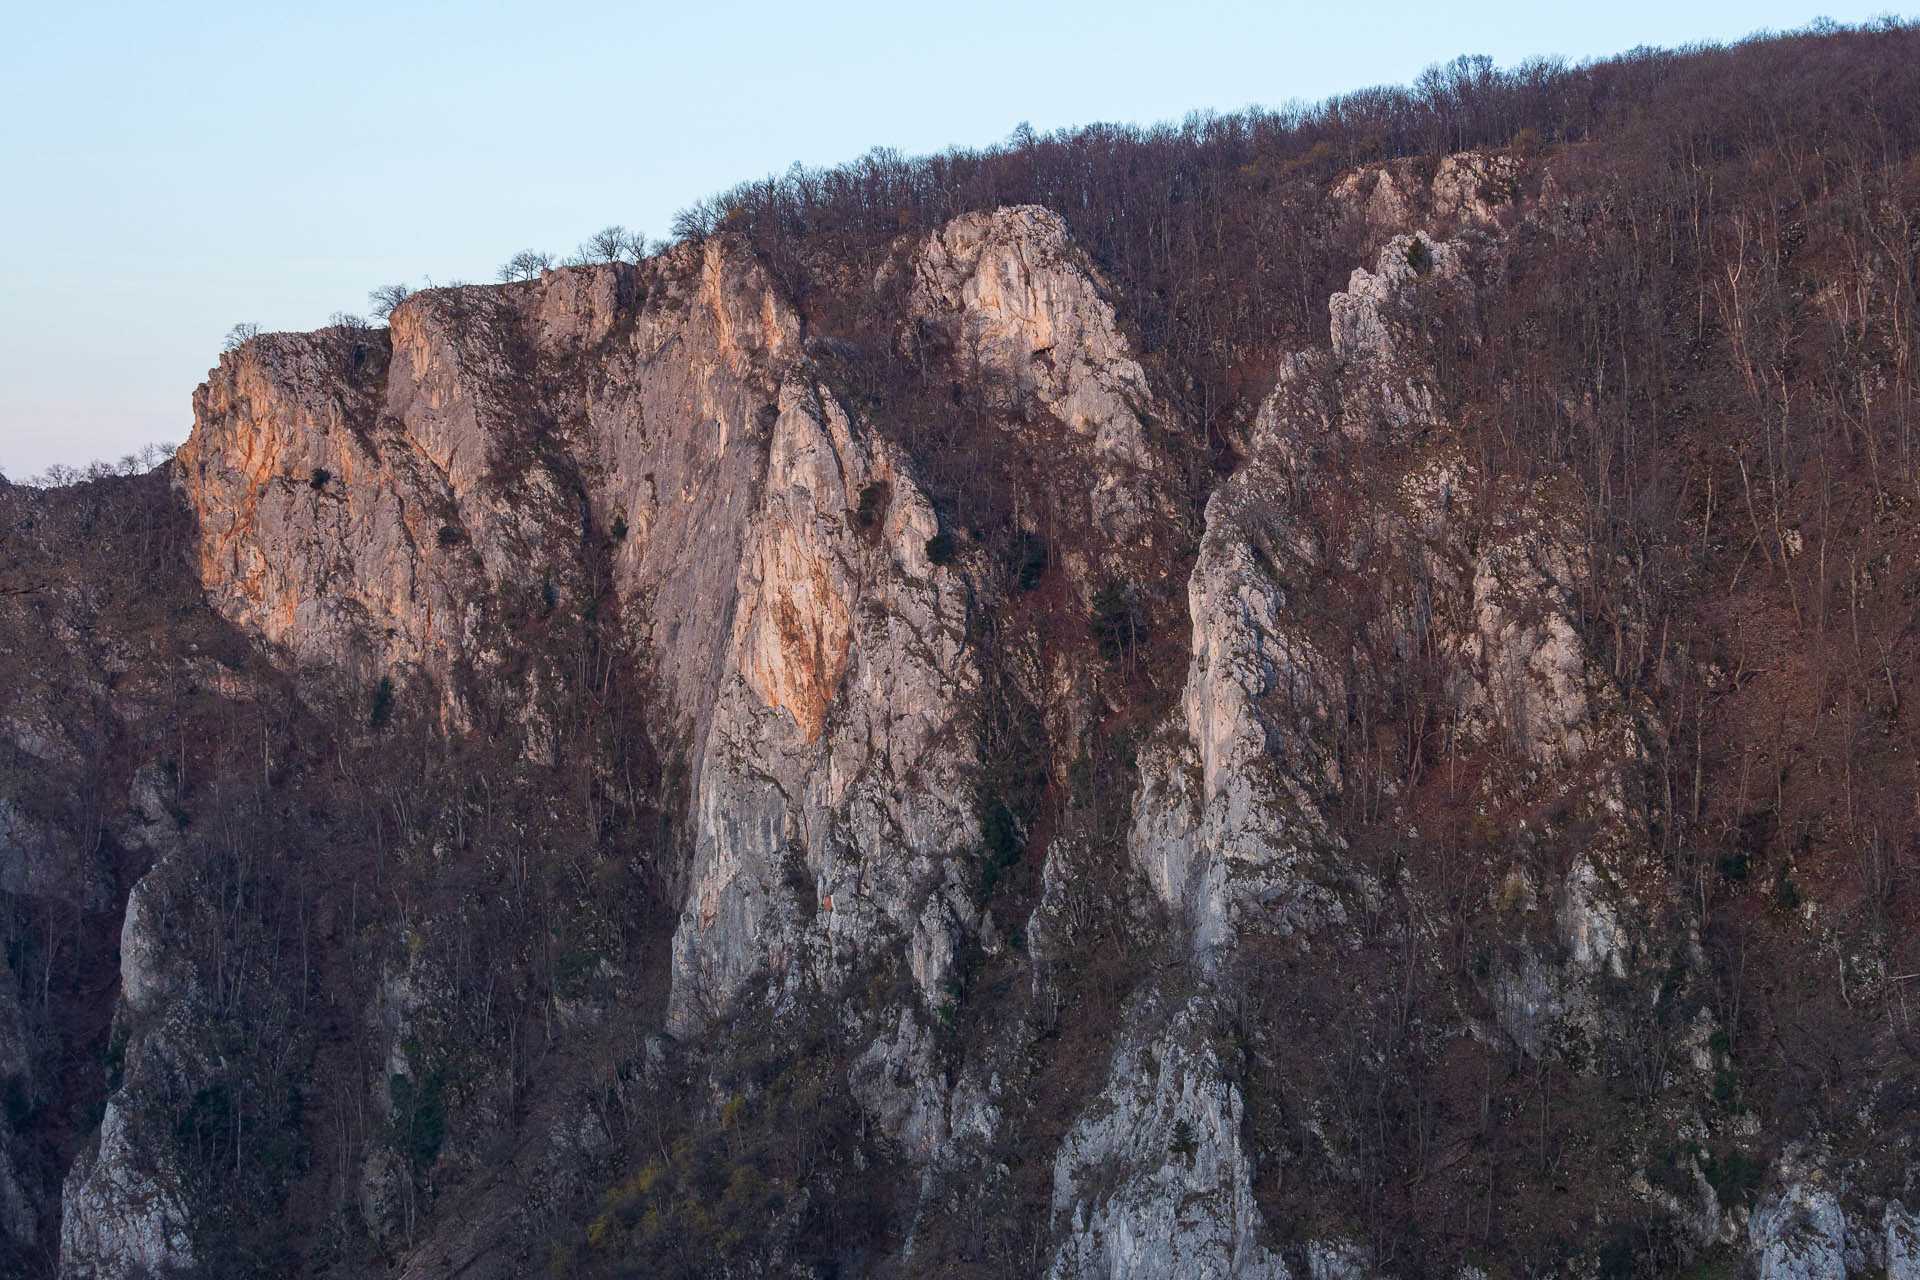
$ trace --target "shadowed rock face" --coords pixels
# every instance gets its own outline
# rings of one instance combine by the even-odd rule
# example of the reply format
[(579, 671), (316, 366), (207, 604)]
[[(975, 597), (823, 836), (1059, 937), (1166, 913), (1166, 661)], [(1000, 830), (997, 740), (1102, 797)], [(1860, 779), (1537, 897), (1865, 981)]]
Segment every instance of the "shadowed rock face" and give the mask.
[[(1200, 495), (1166, 442), (1180, 414), (1122, 328), (1126, 304), (1047, 209), (973, 212), (896, 244), (866, 285), (895, 304), (877, 360), (980, 395), (999, 448), (1028, 460), (1001, 530), (969, 527), (924, 433), (850, 376), (747, 247), (722, 234), (640, 263), (565, 268), (519, 284), (426, 291), (395, 308), (388, 329), (260, 335), (227, 354), (194, 396), (195, 430), (169, 475), (199, 525), (187, 563), (217, 622), (255, 648), (191, 671), (250, 716), (274, 698), (321, 709), (249, 741), (243, 775), (273, 842), (190, 816), (184, 749), (163, 769), (164, 716), (119, 786), (121, 871), (73, 894), (120, 904), (114, 1062), (96, 1130), (62, 1172), (61, 1273), (97, 1277), (202, 1266), (233, 1211), (204, 1170), (208, 1150), (242, 1168), (246, 1111), (217, 1032), (272, 974), (294, 1073), (333, 1073), (332, 1093), (303, 1082), (282, 1113), (310, 1144), (246, 1193), (300, 1221), (303, 1274), (514, 1275), (542, 1248), (638, 1239), (660, 1215), (752, 1194), (755, 1109), (838, 1097), (857, 1155), (818, 1178), (779, 1169), (817, 1201), (754, 1209), (769, 1240), (885, 1170), (884, 1249), (898, 1274), (940, 1269), (992, 1215), (1026, 1214), (1026, 1271), (1064, 1277), (1373, 1275), (1381, 1231), (1351, 1215), (1284, 1221), (1288, 1187), (1325, 1176), (1357, 1185), (1388, 1086), (1356, 1104), (1347, 1083), (1386, 1063), (1478, 1063), (1480, 1122), (1422, 1113), (1415, 1126), (1489, 1142), (1494, 1070), (1597, 1079), (1595, 1048), (1660, 1027), (1640, 1087), (1667, 1172), (1631, 1195), (1670, 1200), (1694, 1251), (1742, 1245), (1765, 1275), (1912, 1272), (1916, 1233), (1899, 1201), (1875, 1201), (1870, 1223), (1816, 1150), (1783, 1163), (1756, 1199), (1697, 1115), (1726, 1061), (1714, 1011), (1691, 992), (1703, 968), (1640, 781), (1665, 726), (1602, 662), (1579, 599), (1598, 567), (1567, 475), (1493, 476), (1465, 446), (1442, 360), (1478, 345), (1514, 227), (1545, 235), (1514, 157), (1471, 155), (1360, 170), (1332, 189), (1372, 247), (1327, 305), (1326, 337), (1275, 362)], [(207, 849), (272, 853), (365, 793), (375, 835), (352, 854), (287, 855), (292, 944), (231, 971), (185, 934)], [(67, 827), (0, 791), (0, 888), (45, 897), (78, 858)], [(396, 697), (446, 754), (430, 795), (352, 768), (398, 769), (438, 747), (373, 752)], [(596, 892), (629, 871), (645, 877), (656, 937), (622, 950)], [(0, 1228), (37, 1232), (52, 1203), (0, 1140)], [(1445, 752), (1449, 812), (1477, 811), (1476, 844), (1417, 858), (1435, 782)], [(572, 730), (629, 687), (652, 759)], [(24, 693), (0, 726), (24, 756), (77, 755)], [(0, 986), (0, 1076), (31, 1078), (29, 1016)], [(1421, 703), (1387, 783), (1369, 715)], [(605, 644), (527, 656), (566, 625), (604, 628)], [(726, 1158), (728, 1173), (668, 1197), (685, 1161)], [(1161, 588), (1171, 604), (1142, 672), (1137, 640)], [(700, 1117), (702, 1141), (669, 1142), (665, 1108)], [(1425, 964), (1453, 983), (1417, 1002), (1413, 972)], [(509, 923), (513, 957), (473, 959)], [(809, 1077), (783, 1053), (825, 1055)]]

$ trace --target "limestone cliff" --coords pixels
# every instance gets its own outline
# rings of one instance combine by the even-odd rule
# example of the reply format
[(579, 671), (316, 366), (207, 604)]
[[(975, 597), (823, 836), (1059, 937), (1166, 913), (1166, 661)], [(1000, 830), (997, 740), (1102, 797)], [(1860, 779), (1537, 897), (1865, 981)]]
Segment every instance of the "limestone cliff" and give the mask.
[[(193, 438), (139, 492), (179, 535), (147, 556), (152, 615), (105, 609), (135, 570), (91, 561), (99, 588), (0, 600), (7, 637), (43, 655), (0, 707), (0, 875), (18, 984), (0, 986), (0, 1075), (27, 1139), (0, 1134), (0, 1226), (63, 1274), (1045, 1274), (1058, 1277), (1608, 1274), (1715, 1259), (1782, 1276), (1913, 1271), (1912, 1139), (1878, 1136), (1905, 1103), (1887, 949), (1846, 948), (1777, 865), (1770, 911), (1884, 1016), (1872, 1104), (1790, 1144), (1762, 1133), (1735, 1062), (1759, 1028), (1710, 933), (1719, 880), (1744, 885), (1772, 820), (1758, 810), (1725, 851), (1679, 848), (1674, 831), (1700, 831), (1704, 665), (1609, 586), (1654, 552), (1610, 537), (1579, 462), (1490, 444), (1525, 414), (1593, 414), (1568, 386), (1549, 404), (1490, 356), (1536, 248), (1589, 234), (1553, 173), (1519, 149), (1370, 164), (1314, 186), (1301, 224), (1347, 253), (1285, 345), (1181, 349), (1056, 211), (1028, 204), (899, 223), (825, 264), (737, 219), (650, 257), (412, 295), (379, 327), (256, 336), (225, 355), (195, 395)], [(110, 504), (0, 492), (16, 540), (50, 565)], [(59, 1055), (92, 1061), (86, 1085), (59, 1082)], [(1787, 1072), (1782, 1097), (1834, 1087)], [(1766, 761), (1777, 810), (1790, 765)]]

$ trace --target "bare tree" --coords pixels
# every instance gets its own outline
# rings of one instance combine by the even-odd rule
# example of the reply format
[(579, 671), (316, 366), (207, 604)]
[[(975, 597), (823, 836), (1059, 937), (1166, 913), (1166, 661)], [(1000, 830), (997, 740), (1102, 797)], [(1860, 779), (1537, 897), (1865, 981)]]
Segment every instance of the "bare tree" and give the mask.
[(671, 228), (672, 234), (676, 239), (684, 241), (700, 241), (716, 233), (719, 229), (723, 214), (718, 198), (712, 200), (702, 201), (679, 211), (673, 218)]
[(581, 262), (589, 264), (601, 264), (625, 261), (636, 262), (646, 255), (646, 238), (643, 233), (631, 232), (616, 223), (602, 229), (580, 246), (579, 255)]
[(370, 311), (375, 318), (383, 320), (388, 319), (395, 308), (412, 295), (413, 289), (405, 283), (397, 283), (379, 287), (369, 293)]
[(55, 463), (47, 467), (44, 471), (27, 482), (31, 486), (39, 488), (60, 488), (79, 483), (85, 477), (79, 469), (66, 464)]
[(535, 279), (555, 265), (551, 254), (532, 250), (523, 250), (512, 257), (499, 269), (498, 278), (502, 283)]
[(225, 337), (222, 348), (223, 352), (235, 350), (261, 332), (260, 326), (253, 322), (243, 322), (234, 324)]

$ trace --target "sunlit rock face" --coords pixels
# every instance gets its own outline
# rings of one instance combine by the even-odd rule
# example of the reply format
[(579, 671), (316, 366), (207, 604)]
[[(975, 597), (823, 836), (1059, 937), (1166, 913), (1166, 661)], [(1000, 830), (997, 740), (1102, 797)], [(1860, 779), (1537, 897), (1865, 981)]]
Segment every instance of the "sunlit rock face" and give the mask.
[[(260, 336), (226, 356), (201, 391), (179, 475), (201, 522), (200, 576), (216, 609), (303, 667), (423, 680), (455, 727), (485, 716), (489, 674), (506, 667), (515, 602), (564, 600), (604, 573), (645, 647), (688, 787), (683, 906), (672, 941), (668, 1029), (693, 1036), (742, 999), (793, 1009), (841, 989), (872, 957), (900, 951), (916, 996), (874, 1016), (877, 1033), (849, 1080), (878, 1123), (930, 1168), (954, 1168), (1001, 1123), (995, 1084), (936, 1070), (931, 1033), (965, 951), (999, 936), (967, 890), (981, 828), (970, 792), (979, 670), (968, 620), (994, 593), (963, 561), (928, 554), (942, 523), (901, 447), (861, 425), (811, 367), (798, 319), (749, 256), (716, 239), (644, 265), (562, 269), (521, 285), (428, 291), (400, 305), (388, 330)], [(1214, 491), (1187, 590), (1192, 631), (1186, 686), (1165, 733), (1140, 753), (1129, 845), (1134, 866), (1205, 984), (1221, 981), (1244, 929), (1309, 938), (1347, 928), (1353, 893), (1315, 871), (1343, 858), (1328, 808), (1344, 781), (1329, 741), (1347, 679), (1294, 584), (1335, 566), (1295, 511), (1315, 487), (1316, 431), (1373, 440), (1406, 498), (1366, 536), (1398, 544), (1429, 590), (1460, 718), (1478, 734), (1511, 738), (1544, 767), (1589, 761), (1602, 738), (1584, 654), (1553, 602), (1579, 557), (1562, 532), (1536, 522), (1467, 553), (1464, 461), (1414, 442), (1440, 420), (1415, 333), (1423, 308), (1471, 318), (1470, 244), (1410, 228), (1404, 176), (1385, 170), (1341, 188), (1389, 238), (1329, 303), (1330, 347), (1296, 354), (1252, 424), (1244, 466)], [(888, 265), (921, 332), (942, 334), (1014, 419), (1043, 415), (1084, 451), (1083, 501), (1114, 544), (1149, 543), (1171, 511), (1149, 424), (1171, 418), (1121, 332), (1107, 287), (1052, 212), (1026, 207), (960, 217)], [(1194, 1040), (1220, 1019), (1214, 996), (1131, 1004), (1102, 1090), (1066, 1137), (1055, 1167), (1056, 1275), (1285, 1275), (1254, 1206), (1237, 1091)], [(1632, 949), (1595, 861), (1573, 871), (1558, 910), (1577, 970), (1623, 971)], [(1423, 202), (1457, 224), (1492, 225), (1463, 162), (1450, 162)], [(78, 1224), (116, 1215), (111, 1176), (91, 1173), (70, 1192)], [(1536, 1004), (1565, 1016), (1582, 1002), (1535, 965)], [(148, 1000), (156, 982), (137, 935), (129, 1000)], [(530, 696), (511, 712), (538, 757), (543, 723)], [(1047, 863), (1060, 894), (1076, 872), (1066, 849)], [(132, 1235), (165, 1245), (170, 1209), (160, 1215)], [(1089, 1183), (1089, 1169), (1130, 1169), (1118, 1186)], [(1073, 552), (1073, 573), (1102, 562)]]
[[(511, 1221), (522, 1261), (566, 1194), (602, 1242), (641, 1229), (686, 1150), (662, 1141), (632, 1168), (609, 1155), (670, 1104), (709, 1119), (733, 1195), (771, 1184), (740, 1120), (775, 1097), (845, 1098), (856, 1171), (905, 1171), (874, 1216), (902, 1275), (1005, 1214), (1026, 1213), (1028, 1250), (1003, 1270), (1068, 1277), (1370, 1277), (1386, 1238), (1336, 1205), (1297, 1210), (1300, 1184), (1360, 1185), (1388, 1108), (1386, 1087), (1355, 1103), (1347, 1085), (1415, 1043), (1436, 1084), (1408, 1131), (1475, 1135), (1426, 1158), (1442, 1173), (1523, 1121), (1498, 1113), (1500, 1087), (1609, 1088), (1661, 1106), (1660, 1146), (1633, 1134), (1631, 1194), (1666, 1208), (1692, 1252), (1737, 1250), (1761, 1276), (1915, 1275), (1920, 1233), (1899, 1200), (1869, 1199), (1817, 1157), (1747, 1168), (1727, 1157), (1737, 1103), (1722, 1012), (1692, 994), (1706, 960), (1648, 800), (1649, 747), (1671, 733), (1601, 656), (1585, 590), (1604, 567), (1570, 474), (1495, 475), (1471, 448), (1442, 365), (1485, 341), (1483, 314), (1526, 208), (1511, 155), (1371, 164), (1319, 192), (1365, 247), (1316, 287), (1300, 350), (1264, 354), (1220, 455), (1186, 467), (1167, 441), (1194, 434), (1163, 366), (1128, 340), (1127, 305), (1053, 212), (1030, 205), (969, 213), (901, 237), (848, 280), (889, 307), (865, 360), (913, 368), (938, 394), (890, 402), (855, 375), (744, 238), (720, 233), (641, 262), (569, 267), (511, 285), (430, 290), (402, 302), (386, 327), (257, 336), (225, 355), (195, 396), (195, 428), (171, 475), (197, 521), (191, 556), (198, 589), (251, 655), (330, 715), (341, 741), (373, 738), (398, 697), (447, 741), (483, 745), (507, 765), (397, 837), (379, 811), (374, 848), (317, 891), (315, 937), (365, 969), (361, 994), (324, 1015), (343, 1041), (334, 1125), (373, 1134), (331, 1176), (341, 1231), (411, 1277), (465, 1267)], [(62, 1274), (98, 1277), (201, 1268), (215, 1211), (192, 1183), (179, 1099), (212, 1099), (220, 967), (196, 967), (176, 930), (194, 848), (181, 759), (142, 739), (142, 767), (109, 825), (128, 858), (117, 935), (116, 1075), (95, 1134), (60, 1179), (35, 1193), (0, 1140), (0, 1228), (26, 1232), (59, 1199)], [(561, 703), (603, 696), (619, 666), (653, 752), (648, 844), (631, 858), (660, 912), (651, 950), (618, 962), (562, 934), (608, 868), (571, 845), (564, 889), (535, 905), (526, 868), (560, 824), (590, 825), (619, 770), (561, 732)], [(538, 920), (495, 1002), (526, 1001), (504, 1059), (436, 1078), (419, 1047), (459, 997), (456, 969), (500, 902)], [(921, 424), (887, 420), (901, 402), (929, 415), (971, 396), (995, 448), (1031, 450), (996, 530), (963, 514)], [(0, 793), (0, 888), (50, 896), (81, 846), (13, 793)], [(465, 824), (507, 774), (567, 781), (511, 816), (503, 842), (463, 867)], [(80, 759), (47, 704), (21, 705), (0, 728), (36, 770)], [(31, 1010), (0, 987), (0, 1077), (33, 1077)], [(536, 638), (589, 617), (615, 639), (573, 665), (528, 660)], [(257, 710), (267, 677), (234, 660), (193, 664), (186, 676)], [(1019, 813), (985, 785), (1016, 741), (1036, 802)], [(263, 727), (243, 782), (271, 793), (277, 768)], [(99, 911), (113, 893), (99, 869), (61, 901)], [(814, 1077), (791, 1066), (800, 1040), (828, 1056)], [(337, 742), (302, 767), (348, 772)], [(1134, 644), (1158, 592), (1158, 645)], [(1643, 1045), (1624, 1070), (1595, 1046)], [(430, 910), (393, 886), (434, 885)], [(530, 1061), (567, 1082), (545, 1096)]]

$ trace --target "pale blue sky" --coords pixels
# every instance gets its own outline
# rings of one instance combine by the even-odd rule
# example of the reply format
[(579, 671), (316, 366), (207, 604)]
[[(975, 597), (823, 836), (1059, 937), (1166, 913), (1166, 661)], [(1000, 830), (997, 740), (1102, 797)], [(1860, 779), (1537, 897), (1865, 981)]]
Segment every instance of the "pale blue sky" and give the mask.
[(615, 221), (659, 238), (678, 207), (787, 165), (847, 160), (878, 144), (919, 152), (998, 141), (1024, 120), (1041, 130), (1094, 121), (1144, 122), (1409, 81), (1430, 63), (1483, 52), (1505, 67), (1533, 54), (1585, 59), (1642, 44), (1670, 45), (1804, 25), (1818, 15), (1856, 23), (1887, 6), (1776, 2), (1446, 3), (978, 3), (955, 5), (708, 3), (651, 6), (560, 0), (540, 6), (412, 3), (61, 3), (10, 0), (0, 12), (0, 234), (16, 255), (0, 297), (0, 470), (19, 480), (57, 461), (75, 465), (187, 434), (191, 395), (237, 320), (282, 330), (318, 327), (333, 311), (365, 311), (367, 290), (391, 282), (486, 280), (521, 247), (563, 252)]

